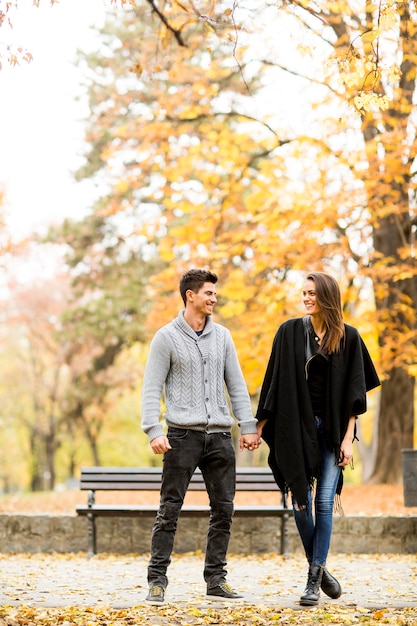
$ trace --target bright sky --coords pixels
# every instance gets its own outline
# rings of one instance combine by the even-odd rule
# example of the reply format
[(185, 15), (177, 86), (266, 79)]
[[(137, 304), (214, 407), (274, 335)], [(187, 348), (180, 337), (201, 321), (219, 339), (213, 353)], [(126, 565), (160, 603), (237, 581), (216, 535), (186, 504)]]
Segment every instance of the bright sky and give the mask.
[(4, 62), (0, 74), (0, 188), (5, 192), (8, 221), (15, 236), (20, 237), (55, 220), (60, 221), (67, 216), (80, 217), (94, 199), (94, 190), (85, 183), (75, 183), (71, 173), (81, 164), (80, 155), (83, 149), (83, 131), (82, 120), (87, 111), (85, 104), (76, 101), (76, 97), (83, 93), (80, 83), (82, 78), (73, 63), (77, 48), (94, 50), (94, 40), (90, 28), (92, 24), (100, 25), (111, 0), (63, 0), (51, 7), (49, 0), (42, 0), (40, 8), (33, 7), (30, 0), (19, 0), (18, 9), (10, 14), (13, 24), (13, 31), (3, 26), (0, 31), (0, 43), (12, 42), (28, 49), (33, 54), (33, 62), (12, 68)]
[[(0, 74), (0, 189), (4, 191), (8, 222), (14, 236), (18, 238), (69, 216), (80, 218), (97, 196), (91, 182), (76, 183), (72, 174), (82, 162), (80, 155), (84, 149), (83, 136), (83, 121), (88, 115), (86, 104), (76, 100), (84, 93), (81, 84), (83, 77), (75, 65), (76, 49), (95, 50), (95, 43), (91, 25), (100, 25), (107, 12), (123, 11), (118, 2), (117, 6), (109, 0), (60, 0), (51, 7), (50, 0), (41, 0), (40, 8), (33, 7), (32, 0), (18, 0), (18, 9), (10, 12), (13, 29), (2, 26), (0, 30), (0, 43), (13, 43), (28, 49), (34, 55), (31, 64), (24, 62), (19, 66), (11, 67), (4, 61)], [(270, 99), (275, 115), (281, 108), (288, 109), (289, 94), (298, 94), (289, 77), (290, 84), (285, 88), (283, 74), (280, 78), (280, 90), (286, 94), (286, 98)], [(307, 113), (297, 116), (297, 120), (306, 119)], [(295, 108), (298, 112), (299, 104)]]

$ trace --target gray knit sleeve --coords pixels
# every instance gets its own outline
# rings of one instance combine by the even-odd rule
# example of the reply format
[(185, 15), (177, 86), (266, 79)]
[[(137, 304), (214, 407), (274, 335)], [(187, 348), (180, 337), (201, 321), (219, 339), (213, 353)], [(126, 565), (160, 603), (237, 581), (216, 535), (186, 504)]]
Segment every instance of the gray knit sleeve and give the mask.
[(161, 400), (165, 381), (169, 371), (170, 363), (169, 343), (163, 333), (160, 329), (155, 335), (151, 343), (149, 355), (146, 363), (142, 387), (142, 428), (151, 441), (157, 437), (164, 435), (163, 427), (160, 421)]

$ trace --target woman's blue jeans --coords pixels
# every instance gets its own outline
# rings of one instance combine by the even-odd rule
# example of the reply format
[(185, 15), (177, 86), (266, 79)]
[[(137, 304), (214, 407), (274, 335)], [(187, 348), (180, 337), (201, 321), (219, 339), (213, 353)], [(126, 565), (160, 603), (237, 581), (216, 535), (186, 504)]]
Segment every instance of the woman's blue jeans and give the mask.
[(151, 545), (151, 556), (148, 568), (148, 583), (166, 588), (168, 583), (167, 570), (170, 563), (178, 519), (191, 478), (197, 466), (201, 469), (205, 482), (210, 504), (210, 514), (205, 554), (204, 579), (209, 587), (225, 581), (227, 573), (225, 568), (233, 515), (236, 477), (235, 454), (231, 436), (229, 432), (208, 434), (203, 432), (169, 427), (167, 435), (172, 449), (164, 454), (159, 510), (158, 510), (152, 532)]
[(341, 468), (337, 465), (334, 452), (329, 449), (326, 443), (321, 420), (317, 419), (317, 430), (321, 454), (321, 470), (315, 486), (314, 506), (315, 514), (313, 518), (312, 493), (309, 489), (307, 508), (303, 509), (298, 508), (297, 503), (293, 500), (293, 508), (296, 525), (303, 544), (307, 559), (312, 563), (325, 566), (330, 544), (332, 530), (334, 501)]

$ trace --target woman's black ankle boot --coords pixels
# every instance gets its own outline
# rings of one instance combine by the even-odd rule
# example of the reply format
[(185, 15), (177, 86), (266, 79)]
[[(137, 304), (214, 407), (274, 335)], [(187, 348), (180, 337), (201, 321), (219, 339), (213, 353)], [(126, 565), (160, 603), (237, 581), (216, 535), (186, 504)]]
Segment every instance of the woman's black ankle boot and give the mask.
[(336, 578), (324, 567), (323, 572), (321, 586), (322, 591), (329, 597), (333, 599), (336, 599), (340, 597), (342, 593), (342, 589), (340, 584)]
[(317, 604), (319, 600), (320, 592), (320, 587), (321, 585), (324, 567), (316, 564), (311, 564), (309, 568), (306, 588), (303, 594), (300, 599), (300, 604), (303, 605), (312, 606)]
[[(321, 589), (329, 598), (336, 599), (340, 597), (342, 593), (342, 589), (340, 584), (338, 580), (329, 572), (324, 565), (323, 569), (321, 585)], [(311, 565), (311, 559), (306, 555), (309, 565)]]

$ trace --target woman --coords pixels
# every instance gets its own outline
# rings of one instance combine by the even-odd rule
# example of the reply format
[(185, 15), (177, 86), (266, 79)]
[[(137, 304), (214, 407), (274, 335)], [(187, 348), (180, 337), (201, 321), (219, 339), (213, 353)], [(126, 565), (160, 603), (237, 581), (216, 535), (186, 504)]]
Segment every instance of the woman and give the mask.
[(338, 284), (333, 277), (325, 273), (313, 272), (307, 276), (303, 291), (303, 300), (307, 315), (303, 318), (291, 319), (282, 324), (276, 333), (260, 396), (259, 407), (257, 413), (258, 431), (270, 448), (268, 460), (280, 490), (291, 491), (295, 521), (309, 565), (306, 589), (300, 599), (302, 605), (318, 604), (320, 588), (331, 598), (338, 598), (342, 592), (340, 583), (325, 569), (332, 531), (332, 518), (336, 495), (340, 496), (343, 480), (343, 468), (352, 463), (356, 415), (366, 412), (366, 392), (381, 384), (367, 349), (357, 330), (343, 322), (340, 292)]

